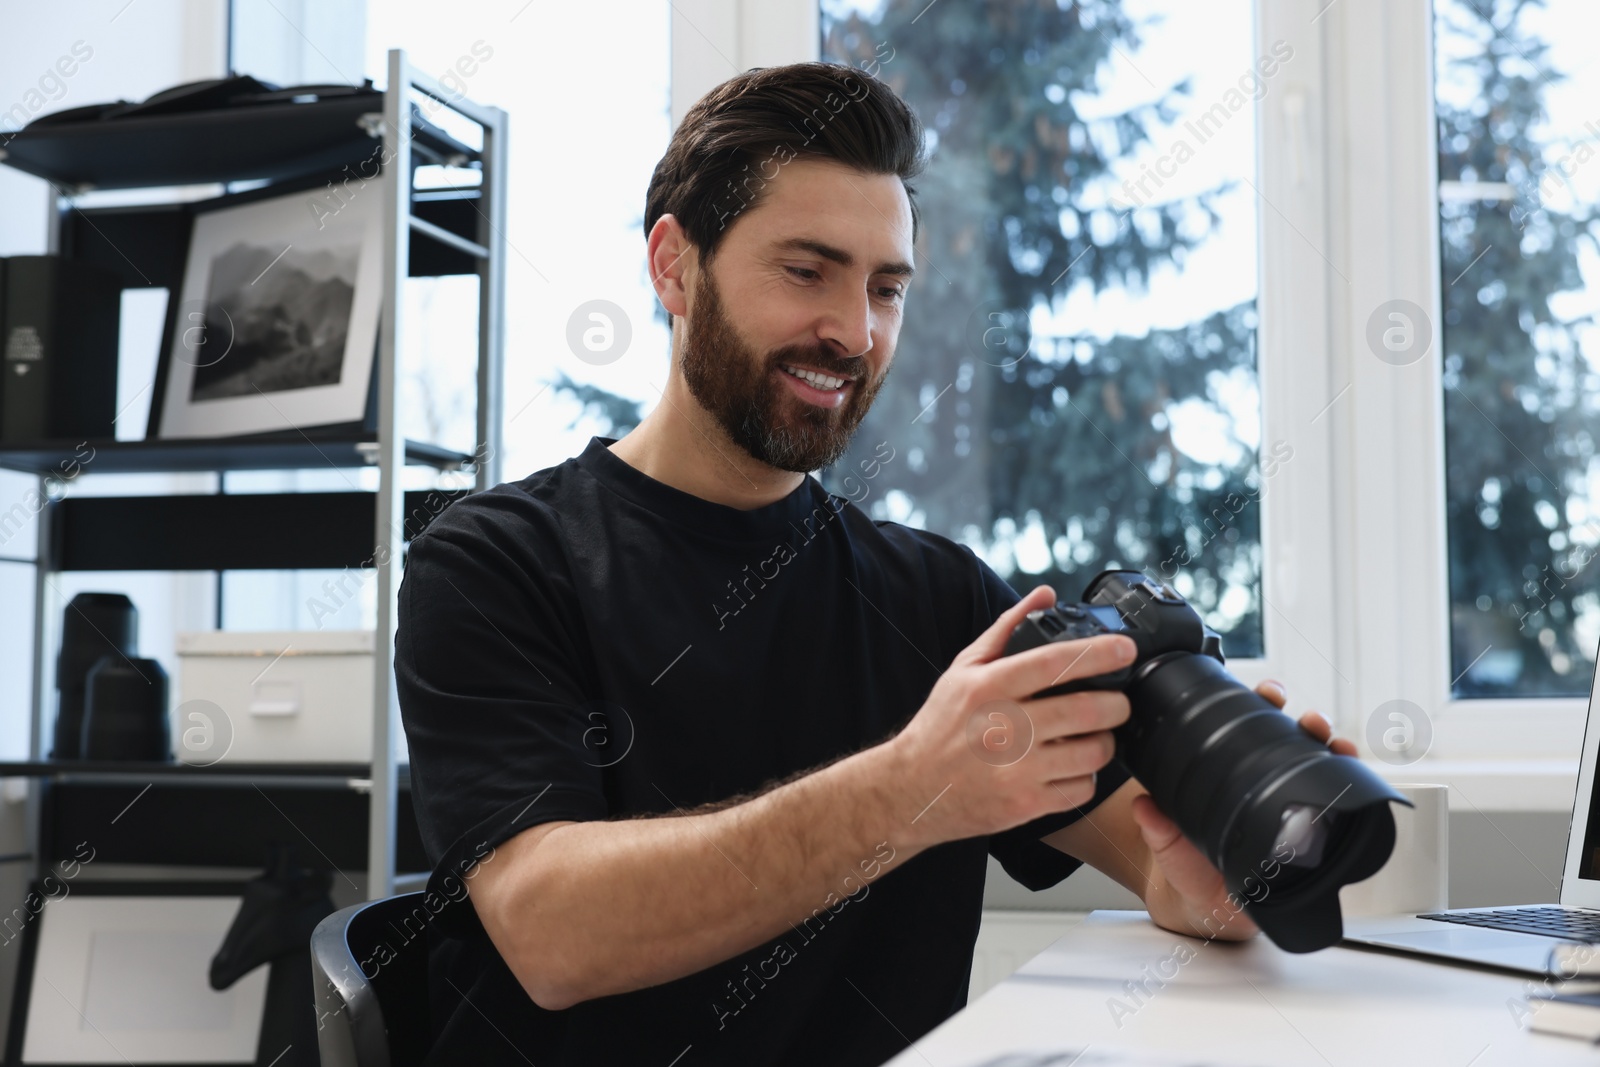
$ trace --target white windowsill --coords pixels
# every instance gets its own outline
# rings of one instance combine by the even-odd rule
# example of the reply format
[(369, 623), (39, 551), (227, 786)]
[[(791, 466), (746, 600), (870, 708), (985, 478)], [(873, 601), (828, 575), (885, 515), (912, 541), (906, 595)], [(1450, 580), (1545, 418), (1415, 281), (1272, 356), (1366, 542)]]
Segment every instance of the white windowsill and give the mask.
[(1450, 785), (1449, 810), (1457, 812), (1571, 812), (1579, 765), (1575, 759), (1464, 760), (1423, 760), (1405, 766), (1393, 766), (1369, 760), (1368, 764), (1390, 783), (1438, 783)]

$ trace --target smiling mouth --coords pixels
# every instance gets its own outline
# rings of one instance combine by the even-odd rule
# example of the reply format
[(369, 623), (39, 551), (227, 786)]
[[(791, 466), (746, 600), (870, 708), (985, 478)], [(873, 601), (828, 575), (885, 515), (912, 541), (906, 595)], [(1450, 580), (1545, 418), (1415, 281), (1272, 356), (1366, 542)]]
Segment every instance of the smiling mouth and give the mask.
[(825, 391), (837, 391), (852, 383), (852, 379), (843, 377), (828, 375), (820, 372), (785, 364), (779, 364), (782, 370), (792, 376), (805, 382), (814, 388)]

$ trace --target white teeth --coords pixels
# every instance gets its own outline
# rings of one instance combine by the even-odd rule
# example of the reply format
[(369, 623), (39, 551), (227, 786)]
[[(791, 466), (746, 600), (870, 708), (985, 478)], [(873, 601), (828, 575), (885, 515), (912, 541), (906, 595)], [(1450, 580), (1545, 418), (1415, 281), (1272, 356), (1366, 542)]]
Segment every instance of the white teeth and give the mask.
[(837, 389), (844, 384), (845, 379), (825, 375), (812, 371), (781, 365), (785, 371), (808, 382), (819, 389), (832, 390)]

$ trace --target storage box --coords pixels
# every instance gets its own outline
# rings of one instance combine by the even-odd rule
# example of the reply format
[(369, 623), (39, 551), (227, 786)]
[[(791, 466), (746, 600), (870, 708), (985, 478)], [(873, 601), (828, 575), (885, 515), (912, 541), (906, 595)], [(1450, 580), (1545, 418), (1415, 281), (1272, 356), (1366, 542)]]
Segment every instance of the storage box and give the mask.
[(195, 764), (267, 762), (370, 762), (372, 752), (374, 631), (354, 631), (197, 632), (177, 634), (175, 648), (179, 662), (178, 696), (171, 736), (178, 761)]

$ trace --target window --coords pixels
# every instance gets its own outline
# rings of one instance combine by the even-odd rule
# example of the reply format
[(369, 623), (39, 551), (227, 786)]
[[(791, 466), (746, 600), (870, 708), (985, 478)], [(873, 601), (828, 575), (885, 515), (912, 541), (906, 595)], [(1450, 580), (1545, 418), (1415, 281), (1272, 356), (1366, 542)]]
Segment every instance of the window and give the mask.
[(1294, 455), (1290, 443), (1264, 444), (1257, 352), (1258, 306), (1256, 104), (1295, 54), (1291, 46), (1258, 47), (1251, 0), (926, 5), (926, 0), (822, 0), (822, 58), (866, 68), (900, 91), (925, 122), (931, 161), (916, 187), (922, 212), (918, 280), (911, 292), (893, 371), (847, 457), (824, 480), (849, 472), (882, 441), (895, 449), (862, 502), (876, 516), (944, 533), (969, 545), (1022, 592), (1044, 580), (1071, 600), (1100, 569), (1126, 567), (1169, 579), (1222, 634), (1231, 657), (1260, 657), (1263, 650), (1262, 498), (1274, 473)]
[(1600, 632), (1600, 584), (1591, 565), (1600, 546), (1600, 471), (1595, 416), (1600, 410), (1600, 335), (1593, 320), (1600, 303), (1594, 205), (1600, 198), (1600, 129), (1594, 104), (1600, 85), (1592, 47), (1600, 12), (1583, 0), (1551, 0), (1547, 5), (1437, 0), (1435, 11), (1445, 448), (1449, 554), (1450, 654), (1454, 696), (1587, 696)]

